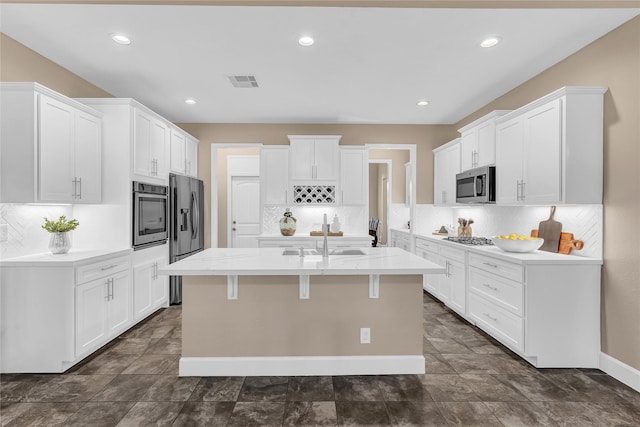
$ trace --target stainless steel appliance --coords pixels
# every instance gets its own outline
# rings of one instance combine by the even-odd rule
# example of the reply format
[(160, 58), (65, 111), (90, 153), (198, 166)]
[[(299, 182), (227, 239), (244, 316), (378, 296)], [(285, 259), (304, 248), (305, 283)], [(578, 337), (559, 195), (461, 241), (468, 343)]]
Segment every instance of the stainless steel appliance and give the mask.
[(495, 166), (486, 166), (473, 169), (460, 173), (456, 174), (456, 203), (495, 203), (496, 199), (495, 184)]
[[(169, 184), (170, 222), (170, 263), (176, 262), (203, 250), (204, 246), (204, 186), (201, 180), (180, 175), (170, 174)], [(170, 276), (170, 304), (180, 304), (182, 300), (182, 276)]]
[(166, 186), (157, 185), (134, 181), (132, 185), (133, 198), (132, 235), (132, 245), (134, 250), (156, 245), (165, 244), (168, 237), (168, 191)]

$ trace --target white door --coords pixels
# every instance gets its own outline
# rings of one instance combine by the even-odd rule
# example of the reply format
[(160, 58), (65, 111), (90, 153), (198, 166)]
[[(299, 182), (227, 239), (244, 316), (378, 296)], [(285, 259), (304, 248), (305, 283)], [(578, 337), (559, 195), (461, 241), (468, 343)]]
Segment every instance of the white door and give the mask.
[(257, 237), (260, 233), (260, 190), (259, 177), (255, 176), (233, 176), (231, 179), (231, 191), (230, 200), (231, 204), (230, 233), (231, 237), (229, 247), (258, 247)]
[(81, 355), (98, 347), (106, 338), (108, 333), (106, 320), (107, 316), (106, 312), (107, 308), (108, 289), (107, 278), (102, 278), (81, 285), (76, 288), (76, 308), (77, 312), (76, 317), (76, 354)]
[(519, 203), (523, 166), (523, 122), (521, 118), (517, 118), (503, 124), (497, 129), (496, 152), (496, 203)]
[(108, 332), (110, 336), (114, 336), (125, 329), (133, 322), (132, 309), (131, 311), (130, 275), (128, 269), (110, 277), (111, 281), (111, 289), (110, 300), (108, 306)]
[(151, 310), (151, 283), (154, 273), (154, 262), (139, 265), (134, 267), (134, 319), (137, 320), (141, 319), (147, 315)]

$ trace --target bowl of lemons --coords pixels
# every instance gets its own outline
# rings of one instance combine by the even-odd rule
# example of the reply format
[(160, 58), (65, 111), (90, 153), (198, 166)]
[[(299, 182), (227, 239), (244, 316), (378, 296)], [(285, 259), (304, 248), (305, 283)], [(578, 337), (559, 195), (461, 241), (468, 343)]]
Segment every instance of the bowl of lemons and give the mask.
[(503, 250), (509, 252), (525, 253), (534, 251), (540, 248), (544, 241), (542, 238), (520, 235), (513, 233), (508, 235), (503, 235), (493, 236), (492, 239), (494, 245)]

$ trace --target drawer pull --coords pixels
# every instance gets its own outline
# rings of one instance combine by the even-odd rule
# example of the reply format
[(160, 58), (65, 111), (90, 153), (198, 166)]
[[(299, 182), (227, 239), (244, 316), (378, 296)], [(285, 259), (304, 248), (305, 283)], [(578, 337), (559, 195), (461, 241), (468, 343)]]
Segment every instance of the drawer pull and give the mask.
[(492, 290), (497, 291), (498, 291), (498, 288), (490, 285), (491, 284), (483, 283), (483, 287), (484, 286)]
[(497, 322), (498, 319), (497, 318), (492, 316), (488, 313), (483, 313), (484, 315), (485, 316), (491, 320), (495, 322)]
[(483, 264), (493, 268), (498, 268), (498, 265), (486, 262), (483, 262)]
[(101, 268), (102, 271), (108, 270), (114, 268), (118, 266), (118, 264), (114, 264), (106, 267)]

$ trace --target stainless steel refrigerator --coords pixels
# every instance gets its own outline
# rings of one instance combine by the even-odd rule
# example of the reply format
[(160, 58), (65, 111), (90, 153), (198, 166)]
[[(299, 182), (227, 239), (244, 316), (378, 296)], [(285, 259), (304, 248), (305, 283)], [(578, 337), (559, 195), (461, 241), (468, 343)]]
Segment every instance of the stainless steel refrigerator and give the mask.
[[(169, 237), (170, 247), (170, 263), (176, 262), (203, 250), (204, 244), (204, 190), (203, 181), (193, 178), (174, 174), (170, 174), (169, 187), (170, 217), (170, 233)], [(180, 304), (182, 300), (182, 276), (170, 276), (170, 304)]]

